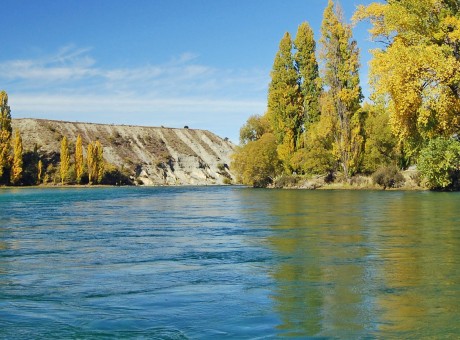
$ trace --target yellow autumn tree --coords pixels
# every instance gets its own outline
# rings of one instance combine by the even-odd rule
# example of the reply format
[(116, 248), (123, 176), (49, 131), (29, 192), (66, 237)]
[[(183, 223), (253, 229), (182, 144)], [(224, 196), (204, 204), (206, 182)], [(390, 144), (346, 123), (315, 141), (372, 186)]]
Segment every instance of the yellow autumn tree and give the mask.
[(322, 35), (320, 40), (322, 47), (320, 55), (323, 62), (323, 82), (326, 88), (322, 101), (322, 110), (321, 115), (330, 116), (331, 130), (334, 139), (333, 148), (346, 179), (357, 172), (359, 168), (364, 139), (362, 135), (362, 120), (360, 109), (360, 103), (363, 97), (359, 83), (359, 52), (356, 41), (352, 39), (352, 33), (350, 25), (346, 24), (343, 19), (343, 15), (340, 7), (329, 0), (323, 16), (321, 29)]
[[(12, 135), (11, 116), (11, 112), (10, 108), (8, 104), (8, 96), (5, 91), (1, 91), (0, 94), (0, 181), (3, 176), (5, 172), (10, 166), (10, 161), (11, 139)], [(4, 182), (8, 182), (7, 178)]]
[(96, 161), (94, 155), (94, 146), (92, 142), (90, 142), (87, 147), (87, 163), (88, 175), (89, 185), (93, 184), (93, 182), (96, 176), (95, 177), (96, 169), (95, 171)]
[(68, 175), (70, 166), (70, 157), (68, 143), (67, 138), (64, 136), (61, 141), (60, 158), (60, 168), (61, 184), (63, 184), (67, 183), (68, 179)]
[(89, 184), (93, 184), (100, 183), (102, 179), (104, 172), (103, 152), (103, 148), (100, 142), (96, 141), (97, 142), (89, 142), (87, 149), (87, 161)]
[(23, 169), (23, 148), (22, 139), (20, 134), (18, 130), (16, 130), (15, 135), (12, 142), (13, 146), (13, 157), (11, 171), (11, 180), (12, 184), (17, 185), (20, 183), (22, 177)]
[(299, 142), (305, 120), (305, 116), (302, 107), (302, 97), (299, 82), (299, 75), (295, 67), (294, 58), (292, 54), (293, 44), (290, 34), (286, 32), (280, 42), (278, 51), (275, 57), (271, 73), (271, 80), (268, 91), (267, 114), (268, 119), (271, 125), (278, 144), (278, 156), (282, 160), (286, 171), (289, 172), (290, 168), (290, 158), (295, 151), (300, 147)]
[(42, 180), (43, 166), (42, 160), (39, 160), (37, 166), (37, 184), (40, 184)]
[(95, 148), (96, 152), (95, 152), (97, 167), (97, 183), (101, 183), (102, 181), (103, 176), (104, 172), (104, 165), (103, 152), (103, 148), (99, 140), (97, 140), (95, 144)]
[(76, 141), (75, 150), (75, 168), (76, 182), (80, 184), (81, 182), (82, 177), (84, 168), (83, 151), (82, 140), (80, 133), (77, 137)]
[(359, 6), (354, 16), (354, 21), (370, 20), (372, 27), (369, 32), (374, 40), (384, 42), (381, 47), (373, 51), (373, 58), (370, 64), (371, 70), (371, 82), (376, 94), (387, 96), (389, 104), (391, 127), (401, 143), (409, 144), (409, 149), (416, 153), (423, 141), (439, 136), (447, 137), (458, 133), (460, 129), (460, 5), (458, 1), (444, 0), (402, 0), (383, 3), (373, 3), (367, 6)]
[(273, 133), (265, 133), (261, 138), (250, 142), (238, 148), (232, 156), (232, 161), (231, 168), (235, 170), (239, 182), (255, 187), (265, 187), (273, 182), (275, 177), (280, 173), (281, 167), (281, 162), (278, 157), (276, 138)]

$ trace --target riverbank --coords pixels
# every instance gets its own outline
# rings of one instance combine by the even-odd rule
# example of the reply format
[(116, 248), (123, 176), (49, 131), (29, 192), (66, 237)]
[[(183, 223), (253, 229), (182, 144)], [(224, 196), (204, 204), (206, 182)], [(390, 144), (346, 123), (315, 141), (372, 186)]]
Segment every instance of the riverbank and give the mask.
[(403, 181), (396, 183), (392, 186), (384, 187), (375, 183), (371, 176), (357, 175), (347, 180), (339, 175), (335, 176), (302, 176), (300, 175), (284, 176), (277, 178), (271, 188), (284, 189), (315, 190), (393, 190), (416, 191), (424, 191), (429, 189), (422, 185), (417, 171), (411, 170), (408, 170), (401, 172), (403, 177)]

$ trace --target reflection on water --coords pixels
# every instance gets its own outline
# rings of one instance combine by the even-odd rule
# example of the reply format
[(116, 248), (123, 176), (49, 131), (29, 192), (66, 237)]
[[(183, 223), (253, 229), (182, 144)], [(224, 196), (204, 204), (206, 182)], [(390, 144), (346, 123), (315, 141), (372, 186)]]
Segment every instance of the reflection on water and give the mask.
[(281, 259), (271, 271), (276, 283), (273, 296), (283, 323), (279, 327), (283, 335), (302, 336), (336, 336), (352, 338), (374, 335), (387, 337), (456, 336), (460, 330), (457, 319), (460, 315), (460, 217), (458, 211), (459, 195), (434, 193), (322, 192), (307, 194), (295, 191), (282, 191), (272, 198), (268, 212), (272, 214), (274, 234), (268, 240)]
[(0, 190), (0, 338), (127, 338), (187, 339), (308, 337), (359, 338), (453, 338), (460, 334), (460, 229), (459, 194), (409, 192), (257, 190), (229, 187), (206, 188), (116, 188), (51, 190)]

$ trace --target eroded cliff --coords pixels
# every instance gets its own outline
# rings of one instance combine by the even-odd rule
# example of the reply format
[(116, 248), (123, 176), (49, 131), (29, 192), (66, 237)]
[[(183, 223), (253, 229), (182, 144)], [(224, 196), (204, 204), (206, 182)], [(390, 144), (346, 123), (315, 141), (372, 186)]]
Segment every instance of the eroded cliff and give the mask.
[(58, 166), (61, 138), (65, 135), (73, 146), (77, 137), (80, 133), (85, 147), (90, 142), (98, 139), (103, 146), (105, 161), (129, 173), (132, 179), (138, 184), (151, 185), (206, 185), (230, 183), (234, 178), (229, 168), (231, 154), (235, 146), (230, 141), (223, 139), (208, 131), (196, 129), (134, 126), (128, 125), (114, 125), (30, 119), (13, 119), (13, 129), (19, 129), (22, 136), (25, 150), (33, 150), (36, 146), (39, 154), (48, 159), (50, 164)]

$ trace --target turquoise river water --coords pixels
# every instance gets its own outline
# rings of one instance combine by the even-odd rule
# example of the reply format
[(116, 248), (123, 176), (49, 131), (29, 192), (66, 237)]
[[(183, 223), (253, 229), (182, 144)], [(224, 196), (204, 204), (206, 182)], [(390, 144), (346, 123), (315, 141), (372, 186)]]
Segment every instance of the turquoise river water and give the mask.
[(260, 190), (236, 187), (172, 187), (150, 188), (129, 187), (123, 188), (0, 189), (0, 339), (110, 339), (114, 338), (167, 339), (388, 338), (457, 338), (460, 333), (460, 194), (423, 192)]

